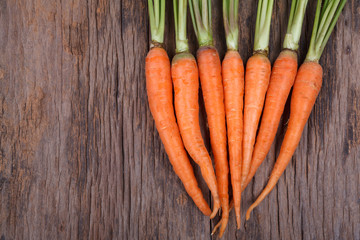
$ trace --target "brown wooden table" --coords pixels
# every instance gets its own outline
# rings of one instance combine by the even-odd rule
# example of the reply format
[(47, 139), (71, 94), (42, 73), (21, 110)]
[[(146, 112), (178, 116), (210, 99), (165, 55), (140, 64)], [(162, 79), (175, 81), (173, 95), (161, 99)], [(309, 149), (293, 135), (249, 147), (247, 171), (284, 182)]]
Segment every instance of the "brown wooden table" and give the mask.
[[(210, 232), (218, 218), (212, 221), (200, 214), (172, 169), (161, 143), (148, 107), (145, 84), (144, 63), (149, 44), (149, 24), (147, 14), (147, 1), (73, 0), (1, 0), (0, 8), (0, 239), (211, 239)], [(243, 225), (240, 231), (235, 231), (234, 213), (230, 213), (230, 221), (224, 239), (360, 239), (360, 179), (359, 175), (360, 135), (360, 0), (349, 0), (320, 61), (324, 69), (323, 86), (294, 157), (275, 189), (254, 212), (250, 220)], [(242, 210), (243, 223), (245, 211), (263, 188), (279, 151), (289, 113), (288, 103), (277, 138), (266, 160), (243, 195)], [(257, 4), (255, 0), (240, 0), (240, 53), (245, 61), (251, 56)], [(270, 46), (270, 58), (272, 63), (280, 52), (289, 14), (290, 0), (276, 0), (273, 13)], [(213, 28), (215, 43), (222, 58), (226, 52), (220, 0), (213, 2)], [(305, 58), (313, 22), (316, 0), (309, 0), (300, 46), (299, 63)], [(165, 46), (171, 58), (174, 54), (174, 32), (171, 1), (168, 0)], [(201, 121), (207, 146), (209, 141), (203, 104), (201, 101)], [(190, 21), (188, 27), (191, 50), (195, 53), (197, 45)], [(200, 176), (198, 167), (194, 167), (204, 194), (210, 203), (209, 192)]]

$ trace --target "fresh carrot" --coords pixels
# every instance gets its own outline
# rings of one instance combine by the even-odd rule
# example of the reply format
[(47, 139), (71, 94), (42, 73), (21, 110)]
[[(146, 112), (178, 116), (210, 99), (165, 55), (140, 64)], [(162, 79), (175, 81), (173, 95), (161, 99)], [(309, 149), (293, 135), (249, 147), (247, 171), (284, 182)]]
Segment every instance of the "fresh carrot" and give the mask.
[(330, 0), (325, 0), (322, 8), (322, 1), (318, 0), (316, 13), (312, 35), (308, 52), (305, 61), (300, 67), (295, 80), (291, 100), (289, 124), (280, 150), (280, 153), (270, 176), (268, 183), (255, 202), (251, 205), (246, 214), (246, 219), (249, 219), (251, 212), (271, 191), (275, 186), (291, 159), (300, 141), (303, 130), (312, 110), (321, 87), (323, 73), (322, 68), (318, 62), (325, 46), (347, 0), (340, 0), (336, 1)]
[(187, 42), (186, 29), (187, 0), (173, 0), (175, 22), (176, 44), (176, 54), (172, 61), (171, 70), (172, 78), (174, 86), (175, 111), (182, 139), (189, 154), (192, 158), (200, 167), (202, 175), (212, 194), (214, 201), (213, 211), (210, 218), (213, 218), (217, 213), (220, 207), (220, 202), (215, 174), (209, 154), (206, 148), (201, 134), (199, 122), (199, 107), (198, 100), (199, 78), (197, 64), (193, 55), (189, 51), (189, 47)]
[(244, 67), (243, 62), (238, 51), (238, 42), (239, 28), (237, 23), (238, 13), (238, 0), (223, 0), (223, 9), (224, 23), (226, 35), (227, 51), (224, 59), (222, 63), (222, 73), (224, 89), (225, 104), (225, 108), (227, 127), (229, 155), (229, 162), (235, 212), (236, 216), (237, 227), (239, 230), (241, 221), (240, 215), (241, 195), (241, 174), (242, 152), (243, 119), (243, 106), (244, 84)]
[(264, 160), (271, 147), (273, 141), (276, 135), (276, 133), (287, 98), (294, 83), (297, 71), (297, 56), (298, 44), (300, 37), (302, 25), (306, 7), (308, 0), (293, 0), (292, 2), (288, 26), (287, 32), (284, 40), (283, 49), (276, 61), (275, 61), (271, 75), (269, 86), (266, 95), (266, 99), (259, 131), (253, 153), (249, 172), (242, 189), (244, 190), (255, 174), (258, 168)]
[(190, 0), (190, 11), (194, 28), (200, 48), (197, 52), (197, 56), (200, 78), (201, 85), (203, 93), (209, 128), (210, 132), (210, 139), (215, 161), (215, 167), (219, 193), (222, 210), (222, 225), (220, 231), (220, 237), (226, 229), (229, 213), (228, 175), (229, 173), (229, 169), (227, 157), (227, 145), (226, 132), (225, 113), (223, 88), (221, 72), (221, 65), (219, 56), (217, 51), (213, 46), (213, 41), (211, 27), (211, 1)]
[(258, 0), (258, 6), (255, 33), (254, 54), (248, 61), (246, 66), (245, 83), (245, 94), (244, 117), (243, 151), (242, 174), (241, 186), (244, 186), (250, 167), (254, 144), (259, 121), (262, 111), (264, 103), (266, 91), (267, 91), (271, 72), (271, 64), (267, 56), (268, 52), (269, 39), (271, 18), (274, 0)]
[(174, 113), (173, 103), (171, 74), (170, 71), (170, 62), (167, 53), (161, 46), (164, 34), (165, 4), (165, 0), (161, 0), (161, 4), (157, 4), (153, 5), (152, 0), (148, 0), (152, 42), (152, 46), (146, 58), (145, 70), (146, 76), (146, 83), (148, 99), (151, 112), (155, 121), (156, 127), (175, 172), (179, 177), (184, 185), (187, 192), (201, 211), (208, 216), (211, 214), (211, 210), (204, 198), (201, 191), (198, 186), (193, 170), (184, 147)]

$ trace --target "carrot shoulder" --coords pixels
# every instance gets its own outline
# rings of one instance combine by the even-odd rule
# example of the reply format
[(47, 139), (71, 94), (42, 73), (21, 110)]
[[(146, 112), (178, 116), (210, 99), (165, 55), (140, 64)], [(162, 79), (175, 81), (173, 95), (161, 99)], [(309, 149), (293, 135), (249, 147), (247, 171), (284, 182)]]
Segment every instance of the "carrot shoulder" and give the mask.
[(214, 201), (213, 211), (210, 218), (214, 218), (220, 207), (220, 203), (217, 186), (217, 183), (211, 159), (205, 146), (201, 133), (199, 122), (199, 107), (198, 100), (199, 78), (197, 65), (195, 59), (191, 53), (180, 53), (175, 56), (172, 62), (171, 72), (174, 85), (175, 99), (175, 110), (178, 123), (182, 139), (186, 149), (191, 157), (200, 167), (202, 175), (212, 194)]
[(322, 67), (316, 62), (304, 62), (300, 68), (296, 77), (291, 100), (289, 124), (281, 147), (280, 153), (271, 174), (268, 182), (266, 186), (255, 202), (251, 205), (246, 214), (246, 219), (249, 219), (251, 211), (268, 195), (275, 186), (291, 159), (300, 141), (303, 130), (312, 110), (321, 87), (322, 83)]
[(226, 120), (227, 125), (229, 156), (229, 161), (231, 177), (231, 181), (233, 192), (234, 205), (235, 209), (237, 223), (237, 227), (240, 228), (240, 214), (241, 192), (241, 174), (242, 152), (243, 118), (243, 106), (244, 84), (244, 69), (243, 62), (238, 52), (229, 50), (226, 54), (222, 64), (222, 72), (224, 88)]
[(263, 108), (266, 91), (267, 91), (270, 78), (271, 70), (271, 65), (269, 59), (265, 55), (257, 53), (253, 55), (247, 62), (245, 78), (245, 94), (244, 117), (243, 153), (242, 174), (242, 186), (244, 186), (250, 167), (254, 144), (259, 121)]
[(264, 160), (271, 147), (273, 141), (275, 137), (282, 114), (289, 94), (297, 73), (297, 56), (296, 52), (288, 50), (283, 50), (275, 62), (272, 71), (269, 86), (266, 95), (265, 104), (260, 127), (252, 157), (250, 170), (243, 186), (243, 190), (244, 190), (255, 174), (258, 168)]
[(156, 127), (175, 172), (179, 177), (184, 185), (185, 189), (198, 207), (205, 215), (209, 216), (211, 211), (199, 188), (191, 165), (183, 145), (175, 118), (173, 106), (172, 85), (170, 70), (170, 62), (167, 54), (165, 50), (161, 48), (155, 47), (150, 50), (146, 58), (146, 82), (148, 98), (150, 109), (155, 121)]

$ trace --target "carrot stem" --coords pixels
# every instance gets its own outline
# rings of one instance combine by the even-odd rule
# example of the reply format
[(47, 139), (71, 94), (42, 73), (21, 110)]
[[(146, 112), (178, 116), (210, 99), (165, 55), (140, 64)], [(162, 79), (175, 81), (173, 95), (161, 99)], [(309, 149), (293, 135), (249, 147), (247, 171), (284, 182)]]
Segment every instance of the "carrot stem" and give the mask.
[(339, 7), (338, 7), (336, 12), (330, 24), (322, 44), (320, 47), (320, 55), (321, 55), (332, 32), (342, 11), (345, 5), (346, 1), (346, 0), (341, 2)]
[(238, 15), (238, 6), (239, 0), (223, 0), (223, 12), (224, 26), (226, 35), (226, 39), (227, 49), (230, 50), (238, 50), (238, 46), (239, 28), (237, 23)]
[(340, 15), (344, 7), (347, 0), (326, 0), (322, 6), (322, 0), (318, 0), (316, 12), (313, 29), (309, 50), (306, 57), (305, 61), (313, 61), (318, 62), (327, 43), (331, 34)]
[(165, 16), (165, 0), (148, 0), (148, 4), (149, 16), (150, 25), (151, 37), (152, 43), (163, 43), (164, 36)]
[(292, 2), (289, 20), (288, 26), (283, 45), (283, 49), (284, 48), (292, 50), (297, 51), (299, 46), (298, 43), (300, 39), (302, 26), (303, 21), (308, 0), (293, 0)]
[(188, 41), (186, 33), (186, 16), (187, 4), (187, 0), (173, 0), (174, 14), (175, 29), (176, 43), (176, 53), (188, 52), (189, 48)]
[(270, 27), (272, 12), (274, 0), (259, 0), (258, 5), (256, 24), (255, 31), (255, 36), (254, 51), (265, 51), (267, 54), (269, 47), (269, 43)]
[(189, 6), (192, 20), (195, 33), (197, 37), (198, 41), (200, 47), (205, 46), (211, 46), (213, 45), (213, 41), (211, 25), (211, 1), (209, 0), (189, 0)]

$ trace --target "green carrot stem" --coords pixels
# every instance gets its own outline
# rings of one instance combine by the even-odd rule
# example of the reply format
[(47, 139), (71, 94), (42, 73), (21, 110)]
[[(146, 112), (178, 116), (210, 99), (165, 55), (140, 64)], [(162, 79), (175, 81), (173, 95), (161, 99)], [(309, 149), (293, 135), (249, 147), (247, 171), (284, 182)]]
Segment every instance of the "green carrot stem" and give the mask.
[(151, 38), (152, 42), (161, 43), (163, 43), (164, 36), (165, 16), (165, 0), (148, 0), (149, 18), (150, 24)]
[(311, 40), (308, 52), (305, 61), (319, 61), (319, 60), (332, 32), (341, 13), (344, 7), (347, 0), (325, 0), (323, 6), (321, 0), (318, 0), (316, 13)]
[(296, 51), (297, 51), (299, 46), (298, 45), (300, 39), (302, 26), (303, 21), (308, 0), (293, 0), (291, 6), (289, 21), (288, 26), (283, 45), (284, 48), (289, 49)]
[(322, 45), (320, 46), (320, 50), (320, 52), (319, 50), (320, 57), (322, 53), (334, 28), (343, 9), (345, 5), (346, 1), (347, 0), (343, 1), (342, 1), (337, 9), (337, 10), (330, 24), (324, 39)]
[(227, 49), (230, 50), (238, 50), (238, 46), (239, 28), (237, 23), (238, 15), (238, 6), (239, 0), (223, 0), (223, 14), (224, 26), (226, 35), (226, 39)]
[(257, 17), (256, 21), (255, 34), (254, 51), (264, 51), (267, 53), (269, 49), (269, 40), (270, 30), (271, 18), (274, 0), (259, 0), (258, 3)]
[(186, 52), (189, 50), (188, 42), (186, 32), (186, 28), (187, 8), (187, 0), (173, 0), (174, 16), (175, 27), (176, 47), (176, 51), (177, 53)]
[(189, 0), (189, 4), (192, 21), (195, 33), (197, 37), (200, 47), (203, 46), (212, 46), (213, 44), (213, 40), (211, 26), (211, 0)]

